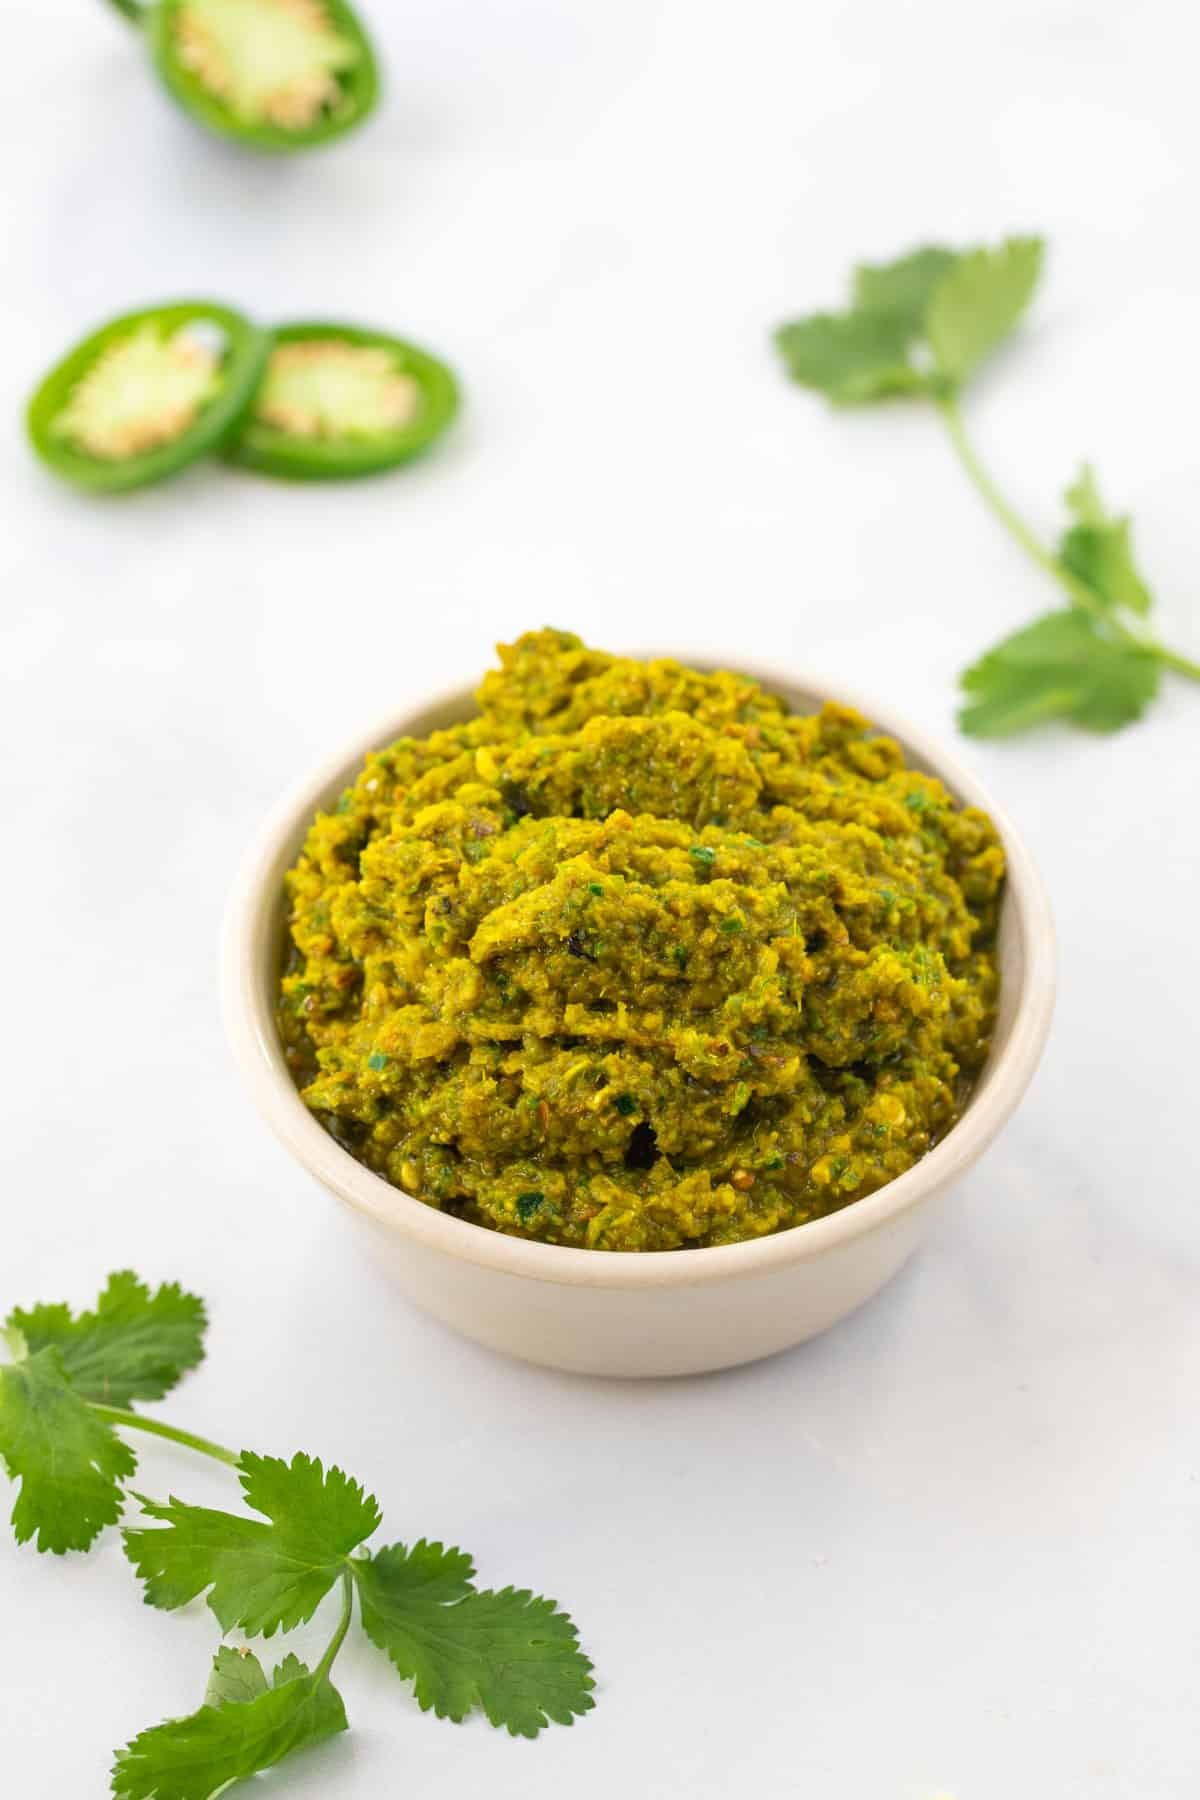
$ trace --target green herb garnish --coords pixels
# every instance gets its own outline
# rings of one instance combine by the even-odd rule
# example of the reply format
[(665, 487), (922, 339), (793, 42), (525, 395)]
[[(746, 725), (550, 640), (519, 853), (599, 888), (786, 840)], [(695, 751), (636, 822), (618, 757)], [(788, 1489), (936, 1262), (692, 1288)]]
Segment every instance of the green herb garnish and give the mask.
[(1033, 561), (1062, 587), (1069, 602), (1005, 638), (964, 672), (960, 682), (968, 698), (959, 716), (963, 730), (977, 736), (1002, 736), (1057, 717), (1095, 731), (1113, 731), (1139, 718), (1156, 694), (1164, 668), (1200, 682), (1200, 663), (1164, 647), (1145, 627), (1152, 597), (1133, 560), (1129, 519), (1110, 513), (1087, 465), (1065, 495), (1071, 522), (1054, 548), (1047, 547), (1002, 495), (966, 435), (960, 404), (963, 391), (980, 366), (1013, 331), (1035, 292), (1045, 249), (1040, 237), (1011, 238), (997, 247), (957, 251), (929, 246), (888, 265), (860, 266), (854, 273), (852, 304), (845, 312), (816, 314), (782, 326), (775, 337), (792, 378), (840, 405), (868, 404), (901, 395), (923, 397), (935, 405), (964, 470), (997, 519)]
[[(128, 1272), (113, 1275), (93, 1311), (74, 1316), (65, 1305), (42, 1305), (10, 1314), (3, 1333), (14, 1360), (0, 1366), (0, 1456), (20, 1488), (11, 1520), (17, 1540), (57, 1554), (89, 1548), (105, 1526), (116, 1522), (130, 1493), (149, 1523), (123, 1531), (125, 1553), (143, 1582), (147, 1604), (171, 1611), (204, 1594), (223, 1631), (267, 1638), (306, 1623), (335, 1588), (341, 1597), (336, 1629), (313, 1669), (287, 1654), (270, 1675), (249, 1650), (220, 1647), (198, 1710), (144, 1731), (116, 1755), (110, 1792), (127, 1800), (206, 1800), (298, 1750), (347, 1729), (346, 1709), (329, 1675), (358, 1609), (363, 1631), (413, 1687), (420, 1708), (459, 1722), (476, 1708), (515, 1736), (533, 1737), (551, 1721), (566, 1725), (593, 1706), (591, 1664), (579, 1647), (576, 1628), (554, 1602), (521, 1590), (479, 1591), (469, 1555), (432, 1541), (363, 1548), (382, 1523), (378, 1502), (353, 1478), (302, 1453), (288, 1460), (230, 1449), (130, 1409), (132, 1402), (159, 1399), (204, 1356), (205, 1307), (174, 1284), (151, 1290)], [(137, 1457), (118, 1431), (146, 1431), (212, 1458), (238, 1472), (245, 1512), (152, 1500), (128, 1488)]]

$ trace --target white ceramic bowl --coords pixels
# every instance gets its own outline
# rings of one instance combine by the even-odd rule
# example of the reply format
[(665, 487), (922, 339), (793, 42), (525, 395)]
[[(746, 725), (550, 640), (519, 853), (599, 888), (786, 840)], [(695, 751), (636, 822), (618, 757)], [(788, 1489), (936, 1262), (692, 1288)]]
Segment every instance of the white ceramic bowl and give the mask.
[[(241, 870), (229, 907), (223, 945), (223, 1005), (232, 1048), (252, 1097), (270, 1126), (302, 1166), (351, 1209), (406, 1297), (445, 1323), (494, 1349), (567, 1371), (622, 1376), (665, 1376), (720, 1369), (779, 1352), (824, 1330), (873, 1296), (908, 1259), (926, 1232), (944, 1195), (978, 1159), (1021, 1100), (1042, 1052), (1053, 1009), (1055, 962), (1053, 925), (1042, 883), (1015, 829), (972, 775), (883, 706), (819, 688), (783, 670), (724, 663), (752, 675), (798, 710), (813, 710), (824, 698), (844, 699), (901, 742), (912, 765), (939, 777), (959, 800), (986, 809), (1001, 832), (1009, 865), (998, 945), (1003, 989), (990, 1059), (962, 1117), (932, 1151), (890, 1185), (828, 1217), (758, 1240), (721, 1247), (646, 1253), (589, 1251), (512, 1238), (441, 1213), (391, 1186), (345, 1152), (306, 1109), (291, 1081), (272, 1019), (283, 937), (283, 881), (316, 811), (329, 805), (357, 771), (366, 752), (407, 734), (420, 736), (473, 714), (472, 690), (464, 689), (383, 722), (353, 741), (296, 788), (270, 817)], [(717, 666), (681, 655), (693, 667)]]

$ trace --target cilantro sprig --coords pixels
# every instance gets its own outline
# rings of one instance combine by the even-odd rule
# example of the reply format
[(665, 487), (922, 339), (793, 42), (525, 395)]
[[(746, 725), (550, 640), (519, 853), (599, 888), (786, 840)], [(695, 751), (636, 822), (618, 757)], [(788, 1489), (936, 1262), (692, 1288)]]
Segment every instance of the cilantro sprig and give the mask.
[[(122, 1800), (204, 1800), (349, 1726), (343, 1700), (329, 1677), (354, 1619), (413, 1689), (420, 1709), (457, 1722), (476, 1709), (513, 1736), (534, 1737), (551, 1722), (569, 1725), (593, 1706), (591, 1666), (571, 1620), (554, 1602), (520, 1589), (479, 1590), (468, 1554), (424, 1539), (368, 1548), (383, 1519), (377, 1501), (351, 1476), (301, 1452), (290, 1460), (231, 1449), (133, 1409), (132, 1402), (162, 1398), (204, 1356), (204, 1304), (172, 1284), (152, 1291), (130, 1272), (112, 1275), (94, 1310), (75, 1315), (63, 1304), (13, 1310), (3, 1332), (13, 1360), (0, 1365), (0, 1459), (20, 1486), (12, 1516), (16, 1540), (56, 1554), (88, 1549), (133, 1497), (145, 1521), (123, 1530), (124, 1549), (152, 1606), (172, 1611), (204, 1595), (223, 1632), (267, 1639), (308, 1622), (332, 1591), (341, 1596), (337, 1625), (315, 1668), (287, 1654), (270, 1673), (247, 1647), (220, 1646), (199, 1708), (147, 1729), (116, 1753), (110, 1792)], [(226, 1511), (141, 1495), (129, 1487), (138, 1459), (121, 1432), (149, 1432), (225, 1464), (238, 1473), (243, 1511)]]
[(841, 406), (866, 405), (905, 395), (933, 402), (964, 471), (994, 515), (1031, 559), (1065, 591), (1067, 603), (1008, 636), (971, 665), (959, 679), (967, 699), (958, 717), (963, 730), (977, 736), (1004, 736), (1057, 717), (1092, 731), (1112, 732), (1138, 719), (1157, 693), (1164, 669), (1200, 682), (1200, 663), (1165, 647), (1147, 628), (1153, 598), (1133, 559), (1130, 521), (1109, 511), (1087, 464), (1064, 495), (1070, 522), (1051, 549), (1004, 497), (968, 438), (961, 408), (961, 394), (984, 362), (1016, 328), (1036, 289), (1045, 249), (1038, 237), (1014, 237), (995, 247), (957, 251), (930, 245), (889, 264), (860, 266), (854, 271), (851, 306), (843, 312), (817, 313), (781, 326), (775, 336), (791, 377)]

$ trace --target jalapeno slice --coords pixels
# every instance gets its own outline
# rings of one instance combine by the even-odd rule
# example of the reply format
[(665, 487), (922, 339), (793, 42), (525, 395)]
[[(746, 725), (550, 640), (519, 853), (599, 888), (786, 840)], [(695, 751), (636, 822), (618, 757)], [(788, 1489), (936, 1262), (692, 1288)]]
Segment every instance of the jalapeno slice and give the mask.
[(240, 434), (226, 452), (233, 460), (267, 473), (293, 479), (336, 479), (360, 476), (390, 468), (422, 452), (446, 429), (458, 409), (458, 388), (450, 369), (427, 352), (385, 333), (338, 323), (297, 321), (274, 330), (265, 372)]
[(142, 6), (138, 0), (113, 0), (119, 11), (144, 26), (155, 67), (175, 102), (210, 130), (260, 150), (287, 151), (312, 147), (338, 137), (361, 122), (374, 107), (380, 89), (377, 64), (369, 38), (347, 0), (157, 0)]
[(235, 310), (197, 299), (162, 305), (123, 315), (88, 336), (48, 373), (34, 394), (28, 408), (28, 430), (36, 452), (53, 471), (85, 489), (111, 492), (137, 488), (167, 477), (225, 442), (238, 428), (260, 382), (271, 339)]

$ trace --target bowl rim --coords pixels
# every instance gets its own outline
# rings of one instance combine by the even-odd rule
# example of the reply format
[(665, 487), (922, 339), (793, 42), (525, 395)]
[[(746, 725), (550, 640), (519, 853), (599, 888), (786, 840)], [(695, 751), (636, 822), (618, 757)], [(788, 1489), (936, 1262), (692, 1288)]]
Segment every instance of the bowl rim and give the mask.
[(739, 1278), (814, 1258), (881, 1228), (949, 1185), (979, 1157), (1014, 1111), (1032, 1078), (1046, 1042), (1054, 1007), (1056, 952), (1053, 918), (1044, 885), (1020, 834), (977, 777), (936, 741), (875, 700), (787, 666), (684, 650), (630, 652), (642, 660), (669, 659), (703, 671), (722, 667), (748, 676), (793, 702), (797, 694), (852, 706), (964, 803), (987, 811), (997, 828), (1008, 860), (1004, 907), (1015, 909), (1022, 952), (1020, 983), (1007, 1040), (987, 1065), (987, 1080), (946, 1136), (904, 1174), (834, 1214), (766, 1236), (734, 1244), (665, 1251), (597, 1251), (517, 1238), (440, 1212), (389, 1183), (357, 1161), (328, 1134), (303, 1104), (286, 1066), (265, 992), (260, 959), (265, 933), (278, 905), (282, 877), (312, 816), (360, 765), (366, 753), (411, 733), (429, 715), (473, 705), (474, 686), (455, 686), (391, 712), (327, 757), (290, 787), (269, 813), (242, 860), (226, 908), (221, 941), (221, 998), (227, 1038), (249, 1095), (273, 1132), (301, 1165), (335, 1195), (388, 1231), (458, 1261), (547, 1284), (611, 1289), (673, 1288)]

